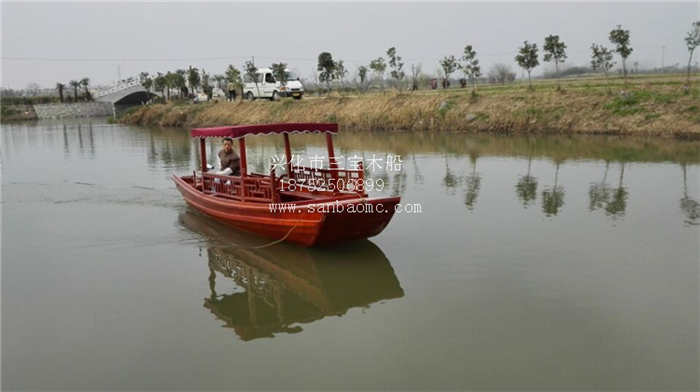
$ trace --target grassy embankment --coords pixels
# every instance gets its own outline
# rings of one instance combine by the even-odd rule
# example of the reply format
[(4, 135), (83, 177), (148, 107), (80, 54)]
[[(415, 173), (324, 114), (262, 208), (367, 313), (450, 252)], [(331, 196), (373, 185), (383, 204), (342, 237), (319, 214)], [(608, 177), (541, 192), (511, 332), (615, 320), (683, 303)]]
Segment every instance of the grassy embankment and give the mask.
[(396, 131), (400, 130), (453, 131), (540, 134), (594, 134), (651, 136), (700, 139), (700, 91), (697, 78), (693, 78), (690, 90), (684, 89), (685, 77), (680, 75), (644, 75), (630, 78), (628, 93), (623, 95), (624, 84), (621, 78), (611, 78), (611, 93), (608, 93), (605, 78), (595, 77), (562, 80), (562, 91), (556, 91), (556, 81), (550, 80), (536, 82), (533, 91), (523, 84), (479, 86), (477, 96), (471, 96), (470, 89), (426, 90), (413, 93), (404, 92), (400, 94), (393, 92), (328, 97), (307, 97), (300, 101), (286, 99), (279, 102), (259, 101), (253, 102), (186, 104), (169, 103), (138, 107), (124, 113), (117, 121), (126, 124), (192, 127), (281, 122), (338, 122), (342, 129)]
[(25, 121), (32, 120), (36, 120), (37, 118), (36, 114), (32, 105), (27, 105), (20, 104), (16, 105), (0, 105), (0, 122)]

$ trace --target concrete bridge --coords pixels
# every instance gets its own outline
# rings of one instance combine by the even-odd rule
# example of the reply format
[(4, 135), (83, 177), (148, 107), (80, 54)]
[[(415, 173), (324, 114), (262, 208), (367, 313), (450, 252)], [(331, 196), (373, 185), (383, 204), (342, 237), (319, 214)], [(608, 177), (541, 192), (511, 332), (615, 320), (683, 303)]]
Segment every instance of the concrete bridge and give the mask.
[(158, 94), (147, 91), (139, 82), (138, 77), (132, 77), (115, 83), (114, 86), (98, 88), (93, 91), (93, 97), (96, 102), (107, 102), (117, 106), (130, 106), (140, 104), (147, 102)]
[(138, 85), (140, 86), (134, 86), (96, 98), (95, 101), (100, 102), (108, 102), (117, 105), (134, 105), (147, 102), (152, 98), (156, 96), (156, 94), (146, 91), (145, 87)]

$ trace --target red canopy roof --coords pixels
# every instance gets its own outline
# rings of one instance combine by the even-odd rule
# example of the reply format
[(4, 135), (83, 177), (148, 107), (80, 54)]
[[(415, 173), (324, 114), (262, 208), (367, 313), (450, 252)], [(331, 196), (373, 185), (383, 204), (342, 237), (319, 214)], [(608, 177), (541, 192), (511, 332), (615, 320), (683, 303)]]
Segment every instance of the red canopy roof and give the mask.
[(192, 138), (220, 137), (240, 138), (249, 135), (261, 135), (291, 133), (325, 133), (338, 134), (338, 123), (281, 123), (279, 124), (243, 125), (206, 128), (196, 128), (191, 130), (191, 134)]

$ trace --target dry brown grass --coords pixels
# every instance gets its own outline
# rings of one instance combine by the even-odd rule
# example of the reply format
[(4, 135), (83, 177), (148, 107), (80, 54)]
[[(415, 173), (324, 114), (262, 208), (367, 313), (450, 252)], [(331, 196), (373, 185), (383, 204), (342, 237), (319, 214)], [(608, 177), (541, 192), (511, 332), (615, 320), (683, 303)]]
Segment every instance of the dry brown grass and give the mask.
[(131, 124), (192, 127), (283, 122), (337, 122), (346, 130), (489, 132), (516, 134), (584, 134), (635, 135), (700, 139), (700, 93), (697, 87), (685, 90), (680, 78), (662, 76), (657, 78), (646, 77), (632, 78), (627, 98), (621, 97), (619, 80), (615, 82), (615, 94), (608, 94), (605, 81), (599, 78), (591, 78), (563, 83), (564, 91), (556, 91), (552, 82), (542, 82), (532, 91), (520, 86), (492, 86), (479, 89), (479, 96), (473, 97), (468, 89), (434, 90), (416, 94), (389, 92), (385, 94), (371, 94), (348, 97), (310, 97), (301, 101), (285, 100), (278, 102), (261, 101), (231, 103), (227, 102), (184, 105), (167, 104), (146, 106), (129, 112), (120, 118), (120, 122)]

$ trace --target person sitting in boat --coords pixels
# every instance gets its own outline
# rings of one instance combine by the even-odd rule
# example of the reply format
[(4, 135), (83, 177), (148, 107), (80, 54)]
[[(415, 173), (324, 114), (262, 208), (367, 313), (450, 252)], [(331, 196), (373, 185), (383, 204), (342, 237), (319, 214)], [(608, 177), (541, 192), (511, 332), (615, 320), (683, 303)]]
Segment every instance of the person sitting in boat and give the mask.
[(239, 155), (235, 152), (232, 146), (233, 142), (232, 138), (223, 138), (223, 147), (218, 153), (219, 167), (219, 171), (216, 172), (216, 174), (223, 175), (227, 175), (240, 176), (240, 159)]

